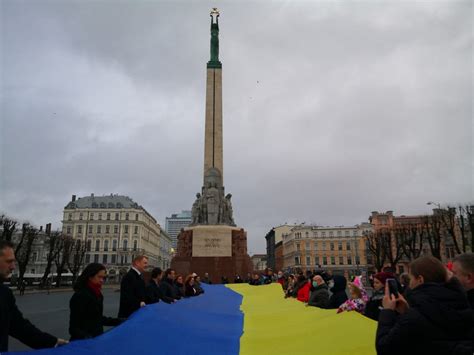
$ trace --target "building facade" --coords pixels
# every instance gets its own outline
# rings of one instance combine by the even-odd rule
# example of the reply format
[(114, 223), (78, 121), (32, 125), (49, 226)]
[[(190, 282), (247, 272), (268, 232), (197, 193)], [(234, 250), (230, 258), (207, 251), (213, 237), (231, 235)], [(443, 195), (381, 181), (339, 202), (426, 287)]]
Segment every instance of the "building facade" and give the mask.
[(164, 260), (170, 261), (169, 251), (165, 246), (169, 237), (163, 236), (160, 226), (155, 219), (144, 208), (133, 201), (130, 197), (117, 195), (101, 196), (96, 196), (92, 196), (77, 198), (74, 194), (71, 201), (65, 206), (63, 214), (62, 229), (64, 235), (83, 240), (87, 246), (87, 252), (85, 258), (85, 264), (92, 262), (98, 262), (106, 265), (111, 279), (127, 271), (133, 257), (139, 254), (146, 255), (149, 259), (149, 267), (163, 266)]
[(322, 268), (330, 271), (334, 274), (341, 274), (347, 277), (361, 274), (366, 276), (370, 265), (370, 256), (368, 260), (368, 252), (364, 235), (373, 228), (369, 223), (363, 223), (359, 225), (348, 227), (326, 227), (306, 225), (299, 225), (292, 228), (289, 233), (283, 235), (283, 268), (288, 271), (299, 269), (304, 271)]
[(172, 214), (171, 217), (166, 217), (165, 222), (165, 230), (169, 237), (171, 238), (172, 248), (176, 250), (177, 248), (177, 237), (182, 229), (188, 227), (192, 222), (192, 215), (191, 211), (185, 210), (178, 214)]
[(273, 269), (277, 269), (276, 256), (276, 245), (283, 241), (283, 235), (289, 233), (293, 226), (285, 224), (277, 227), (272, 228), (265, 236), (266, 242), (267, 262), (267, 266)]
[(256, 254), (252, 255), (250, 259), (251, 259), (253, 265), (254, 271), (264, 271), (267, 266), (267, 256), (264, 254)]

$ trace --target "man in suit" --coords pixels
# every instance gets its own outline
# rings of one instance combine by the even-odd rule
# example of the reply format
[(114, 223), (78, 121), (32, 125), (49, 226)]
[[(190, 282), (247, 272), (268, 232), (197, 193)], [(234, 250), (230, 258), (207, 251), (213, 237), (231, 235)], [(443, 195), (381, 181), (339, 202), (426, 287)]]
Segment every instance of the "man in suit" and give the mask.
[(146, 287), (143, 278), (143, 274), (148, 264), (148, 258), (142, 254), (133, 259), (131, 268), (121, 281), (120, 296), (120, 304), (118, 316), (120, 318), (127, 318), (134, 312), (145, 305), (146, 293)]
[(161, 300), (167, 303), (171, 303), (175, 302), (175, 299), (165, 296), (162, 292), (159, 286), (163, 273), (160, 268), (154, 268), (151, 273), (151, 279), (146, 289), (146, 303), (149, 304), (156, 303)]
[(8, 339), (9, 335), (17, 339), (23, 343), (34, 349), (49, 348), (69, 343), (66, 340), (57, 338), (47, 333), (41, 331), (26, 319), (25, 319), (16, 305), (15, 298), (11, 290), (2, 283), (10, 276), (15, 267), (15, 257), (13, 248), (13, 244), (7, 241), (0, 241), (0, 352), (4, 352), (8, 351)]

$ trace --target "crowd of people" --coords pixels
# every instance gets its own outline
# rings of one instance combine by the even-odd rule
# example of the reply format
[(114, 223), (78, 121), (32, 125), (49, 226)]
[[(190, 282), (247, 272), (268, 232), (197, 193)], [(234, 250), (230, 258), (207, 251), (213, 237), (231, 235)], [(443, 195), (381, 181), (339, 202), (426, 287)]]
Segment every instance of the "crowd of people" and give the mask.
[[(311, 306), (327, 309), (333, 309), (338, 313), (354, 311), (378, 322), (376, 338), (376, 347), (378, 355), (401, 354), (474, 354), (474, 252), (458, 255), (448, 267), (432, 256), (423, 256), (411, 262), (408, 274), (396, 275), (391, 268), (386, 268), (381, 272), (374, 274), (370, 279), (371, 295), (365, 285), (361, 276), (356, 276), (348, 282), (344, 276), (331, 274), (322, 270), (304, 273), (286, 274), (279, 270), (276, 279), (282, 286), (286, 298), (294, 298)], [(263, 275), (255, 274), (249, 285), (261, 285), (274, 274), (268, 269)]]
[[(474, 354), (474, 253), (459, 254), (448, 268), (434, 257), (426, 256), (414, 260), (410, 265), (408, 274), (397, 275), (389, 268), (373, 275), (370, 280), (370, 293), (361, 276), (354, 277), (348, 282), (343, 275), (333, 275), (323, 270), (304, 273), (284, 274), (281, 270), (275, 276), (270, 268), (263, 273), (248, 274), (244, 281), (238, 274), (234, 281), (257, 286), (279, 282), (286, 298), (295, 298), (308, 306), (331, 309), (338, 313), (357, 312), (378, 322), (375, 346), (379, 355), (400, 354)], [(211, 283), (209, 275), (205, 274), (202, 281), (196, 273), (184, 276), (178, 274), (172, 269), (162, 270), (158, 268), (152, 269), (148, 285), (143, 277), (148, 265), (147, 256), (136, 256), (133, 261), (131, 268), (121, 281), (118, 317), (108, 317), (103, 314), (103, 298), (102, 289), (106, 276), (106, 267), (98, 263), (87, 264), (74, 286), (74, 293), (70, 300), (70, 317), (69, 332), (71, 341), (96, 337), (104, 332), (104, 326), (115, 326), (123, 322), (141, 307), (158, 302), (173, 303), (187, 297), (194, 297), (204, 293), (201, 283)], [(7, 351), (9, 334), (34, 349), (47, 348), (67, 344), (68, 341), (41, 331), (25, 318), (17, 307), (12, 290), (3, 284), (15, 268), (15, 258), (13, 246), (10, 242), (0, 240), (0, 352)], [(223, 284), (228, 282), (227, 278), (222, 277)]]
[[(185, 276), (177, 274), (174, 269), (168, 269), (163, 272), (160, 268), (154, 268), (151, 272), (149, 283), (145, 283), (144, 274), (148, 264), (148, 258), (142, 255), (134, 258), (130, 269), (126, 275), (122, 278), (120, 288), (120, 303), (117, 317), (108, 317), (103, 314), (104, 299), (102, 289), (107, 273), (105, 265), (97, 263), (92, 263), (86, 266), (74, 285), (74, 292), (69, 302), (70, 316), (69, 327), (70, 341), (92, 338), (103, 334), (105, 326), (116, 326), (127, 320), (133, 313), (142, 307), (159, 302), (171, 304), (185, 298), (198, 296), (204, 293), (199, 276), (194, 273)], [(15, 257), (13, 244), (7, 241), (0, 241), (0, 353), (8, 351), (8, 340), (10, 335), (34, 349), (50, 348), (66, 344), (68, 340), (59, 338), (40, 330), (24, 317), (16, 304), (15, 298), (10, 288), (3, 284), (15, 269)]]

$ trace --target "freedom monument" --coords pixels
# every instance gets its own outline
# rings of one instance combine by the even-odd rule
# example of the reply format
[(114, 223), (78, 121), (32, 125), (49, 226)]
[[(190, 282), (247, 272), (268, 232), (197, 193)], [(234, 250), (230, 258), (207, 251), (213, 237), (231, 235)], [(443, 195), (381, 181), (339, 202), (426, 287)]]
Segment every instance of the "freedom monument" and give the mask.
[(207, 65), (205, 128), (204, 170), (202, 191), (196, 194), (196, 199), (192, 207), (192, 222), (190, 227), (183, 229), (178, 236), (177, 253), (171, 263), (171, 267), (183, 275), (195, 272), (202, 276), (208, 272), (213, 282), (220, 282), (222, 275), (231, 280), (238, 274), (243, 277), (252, 270), (252, 265), (247, 252), (247, 238), (245, 230), (236, 226), (233, 217), (231, 194), (226, 195), (223, 180), (223, 125), (222, 102), (222, 64), (219, 60), (219, 11), (215, 8), (210, 12), (211, 22), (210, 59)]

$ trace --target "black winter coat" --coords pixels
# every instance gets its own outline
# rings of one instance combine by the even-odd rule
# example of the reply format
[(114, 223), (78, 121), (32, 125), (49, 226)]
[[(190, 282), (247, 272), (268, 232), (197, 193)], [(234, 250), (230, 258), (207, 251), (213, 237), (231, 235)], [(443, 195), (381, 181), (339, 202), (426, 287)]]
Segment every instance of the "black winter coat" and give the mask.
[(12, 292), (7, 286), (0, 284), (0, 352), (4, 352), (8, 351), (8, 339), (9, 335), (17, 339), (28, 346), (34, 349), (49, 348), (54, 347), (57, 342), (57, 338), (47, 333), (41, 331), (26, 319), (23, 316), (16, 304), (15, 298)]
[(393, 310), (382, 310), (379, 319), (376, 340), (376, 347), (378, 355), (403, 354), (428, 354), (432, 355), (465, 354), (472, 354), (472, 337), (474, 333), (474, 313), (468, 304), (466, 296), (457, 280), (452, 278), (447, 284), (425, 283), (408, 292), (408, 301), (410, 307), (405, 314), (399, 315)]
[(185, 295), (184, 289), (184, 285), (183, 284), (179, 284), (175, 282), (173, 285), (175, 290), (175, 294), (179, 296), (179, 298), (183, 298)]
[(97, 297), (92, 290), (87, 287), (84, 288), (75, 292), (71, 298), (70, 303), (70, 315), (69, 332), (72, 340), (92, 338), (103, 334), (103, 326), (115, 326), (120, 324), (121, 320), (117, 318), (103, 317), (103, 296)]
[(373, 295), (367, 303), (365, 308), (364, 315), (369, 318), (378, 321), (381, 307), (382, 307), (382, 302), (384, 295), (384, 288), (380, 289), (382, 290), (376, 291), (375, 291)]
[(120, 295), (120, 306), (119, 310), (118, 317), (123, 318), (128, 318), (133, 312), (137, 311), (140, 307), (140, 302), (145, 302), (146, 294), (146, 288), (145, 283), (143, 279), (134, 269), (130, 269), (126, 275), (123, 278), (121, 282)]
[(177, 300), (181, 299), (181, 296), (180, 296), (176, 293), (174, 285), (172, 280), (168, 279), (162, 279), (160, 283), (160, 289), (164, 297), (167, 297), (172, 298)]
[(473, 309), (474, 311), (474, 289), (470, 289), (472, 290), (468, 290), (467, 293), (468, 300), (470, 304), (471, 309)]
[(328, 308), (331, 309), (336, 309), (348, 299), (347, 295), (345, 290), (346, 290), (347, 281), (344, 276), (339, 275), (335, 275), (333, 276), (334, 286), (329, 290), (333, 293), (329, 299), (329, 303)]
[(328, 308), (329, 302), (329, 298), (328, 287), (325, 283), (314, 288), (312, 286), (309, 299), (308, 304), (309, 306), (313, 306), (321, 308)]
[(168, 304), (173, 302), (174, 300), (173, 298), (164, 296), (159, 286), (158, 286), (152, 279), (146, 288), (146, 301), (144, 301), (148, 304), (151, 304), (159, 302), (161, 300)]

